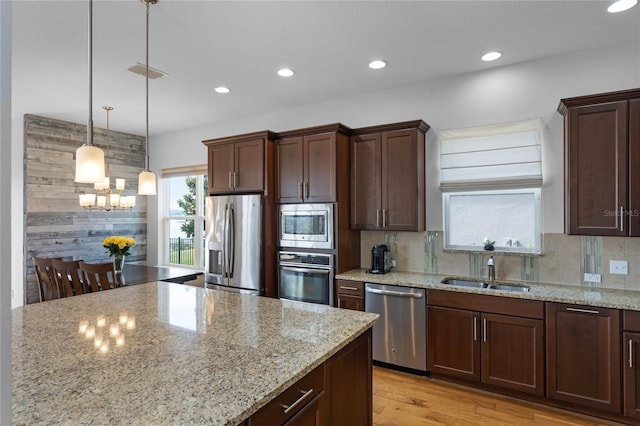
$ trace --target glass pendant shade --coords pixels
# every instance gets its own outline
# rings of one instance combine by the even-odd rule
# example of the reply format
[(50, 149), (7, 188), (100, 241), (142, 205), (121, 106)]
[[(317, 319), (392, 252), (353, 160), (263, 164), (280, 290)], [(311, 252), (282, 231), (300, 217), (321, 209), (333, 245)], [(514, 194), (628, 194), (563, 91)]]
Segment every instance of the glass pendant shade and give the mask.
[(90, 183), (103, 182), (105, 178), (104, 153), (102, 149), (92, 145), (83, 145), (76, 150), (75, 178), (75, 182), (80, 183)]
[(138, 188), (138, 195), (156, 195), (156, 177), (154, 173), (150, 171), (146, 170), (139, 173)]

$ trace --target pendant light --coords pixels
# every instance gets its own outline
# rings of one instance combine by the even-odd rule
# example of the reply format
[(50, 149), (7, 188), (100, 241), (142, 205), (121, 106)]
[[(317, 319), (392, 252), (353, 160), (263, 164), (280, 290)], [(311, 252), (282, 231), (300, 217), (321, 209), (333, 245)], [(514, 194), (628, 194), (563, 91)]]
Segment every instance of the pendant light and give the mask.
[(99, 148), (93, 145), (92, 95), (92, 0), (89, 0), (88, 19), (88, 80), (89, 102), (89, 116), (87, 126), (87, 142), (76, 150), (75, 177), (75, 182), (80, 183), (94, 183), (104, 181), (105, 176), (104, 163), (104, 152)]
[(145, 75), (146, 85), (146, 145), (145, 166), (145, 170), (139, 174), (138, 185), (138, 194), (143, 195), (156, 195), (156, 177), (154, 173), (149, 170), (149, 4), (157, 4), (157, 0), (141, 0), (146, 6), (146, 71)]

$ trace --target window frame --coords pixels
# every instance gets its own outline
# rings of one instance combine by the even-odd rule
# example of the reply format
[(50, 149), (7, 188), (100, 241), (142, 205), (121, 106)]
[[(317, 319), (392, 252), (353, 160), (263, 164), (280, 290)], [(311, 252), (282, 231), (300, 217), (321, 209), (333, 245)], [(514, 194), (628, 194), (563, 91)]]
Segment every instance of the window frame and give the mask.
[(443, 192), (443, 230), (444, 234), (443, 243), (443, 249), (451, 251), (483, 252), (485, 251), (481, 245), (457, 245), (449, 243), (449, 226), (450, 222), (449, 215), (449, 211), (450, 197), (457, 195), (495, 195), (518, 194), (532, 194), (535, 198), (535, 221), (534, 225), (535, 239), (535, 248), (519, 247), (508, 247), (495, 245), (495, 252), (539, 255), (542, 254), (542, 205), (541, 188), (537, 187), (530, 188), (506, 189), (491, 189), (472, 191)]
[[(208, 193), (203, 186), (206, 173), (199, 173), (174, 174), (163, 176), (161, 179), (163, 186), (164, 200), (162, 220), (164, 237), (162, 243), (163, 250), (162, 261), (163, 265), (173, 267), (178, 267), (197, 270), (204, 271), (205, 255), (204, 245), (199, 244), (195, 244), (195, 241), (204, 241), (205, 233), (204, 229), (206, 216), (205, 207), (206, 199)], [(194, 265), (189, 265), (174, 263), (170, 263), (170, 224), (172, 220), (194, 220)], [(176, 178), (186, 178), (189, 177), (196, 177), (196, 212), (202, 212), (202, 216), (198, 215), (170, 215), (170, 189), (169, 180)]]

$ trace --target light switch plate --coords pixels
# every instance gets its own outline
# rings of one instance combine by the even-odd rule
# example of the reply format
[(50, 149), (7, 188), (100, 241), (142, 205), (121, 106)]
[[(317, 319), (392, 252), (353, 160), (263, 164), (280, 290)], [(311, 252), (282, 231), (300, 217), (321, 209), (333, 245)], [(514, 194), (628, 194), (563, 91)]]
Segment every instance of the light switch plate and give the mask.
[(584, 273), (584, 280), (585, 282), (589, 282), (600, 283), (601, 281), (601, 275), (599, 274)]
[(613, 274), (618, 274), (627, 275), (628, 273), (628, 263), (627, 261), (619, 260), (611, 260), (610, 263), (610, 273)]

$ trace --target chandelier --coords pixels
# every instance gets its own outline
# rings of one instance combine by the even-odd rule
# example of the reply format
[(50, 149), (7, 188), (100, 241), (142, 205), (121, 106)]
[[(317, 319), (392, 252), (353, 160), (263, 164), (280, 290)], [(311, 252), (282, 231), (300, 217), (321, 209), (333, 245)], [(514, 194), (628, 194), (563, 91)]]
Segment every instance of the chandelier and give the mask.
[[(135, 195), (130, 196), (120, 195), (125, 188), (125, 179), (119, 178), (115, 178), (115, 192), (111, 191), (108, 163), (105, 166), (105, 175), (104, 180), (94, 183), (94, 188), (97, 193), (89, 193), (79, 194), (79, 198), (80, 206), (87, 210), (91, 210), (95, 208), (103, 211), (134, 209), (136, 199)], [(106, 135), (107, 143), (107, 157), (109, 156), (110, 148), (109, 112), (114, 108), (110, 106), (102, 106), (107, 115), (107, 131)]]

